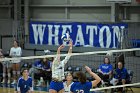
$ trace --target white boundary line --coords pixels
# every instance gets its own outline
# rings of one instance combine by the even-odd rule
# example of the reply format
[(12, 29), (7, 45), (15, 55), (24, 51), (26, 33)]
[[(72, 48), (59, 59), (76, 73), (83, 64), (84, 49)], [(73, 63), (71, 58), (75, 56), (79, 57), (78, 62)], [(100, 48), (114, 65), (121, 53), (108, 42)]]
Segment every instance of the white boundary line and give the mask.
[[(136, 51), (140, 50), (140, 48), (133, 48), (129, 49), (123, 49), (115, 50), (101, 51), (88, 52), (80, 53), (72, 53), (71, 57), (72, 56), (79, 55), (86, 55), (89, 54), (87, 55), (96, 54), (109, 53), (113, 53), (111, 52), (115, 53), (120, 52), (125, 52), (130, 51), (128, 52), (132, 51)], [(0, 61), (6, 61), (17, 60), (21, 59), (20, 60), (35, 59), (48, 57), (54, 57), (57, 55), (44, 55), (42, 56), (32, 56), (24, 57), (10, 58), (1, 58)], [(65, 56), (68, 54), (61, 54), (61, 56)]]
[(106, 87), (93, 89), (90, 89), (90, 91), (95, 91), (108, 89), (117, 88), (123, 87), (134, 86), (140, 85), (140, 81), (139, 83), (128, 84), (115, 86)]

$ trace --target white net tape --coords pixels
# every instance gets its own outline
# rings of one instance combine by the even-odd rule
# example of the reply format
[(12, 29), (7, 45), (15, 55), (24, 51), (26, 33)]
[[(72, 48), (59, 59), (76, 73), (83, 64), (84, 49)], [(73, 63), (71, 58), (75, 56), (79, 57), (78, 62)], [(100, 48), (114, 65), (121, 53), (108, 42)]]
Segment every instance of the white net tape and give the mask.
[(136, 86), (140, 85), (140, 81), (139, 83), (128, 84), (122, 85), (113, 86), (100, 88), (92, 89), (89, 90), (91, 91), (96, 91), (109, 89), (116, 88), (127, 87), (132, 86)]
[[(72, 53), (72, 56), (85, 55), (99, 54), (104, 54), (102, 53), (110, 54), (119, 52), (123, 52), (136, 51), (140, 50), (140, 48), (133, 48), (129, 49), (123, 49), (115, 50), (101, 51), (88, 52), (80, 53)], [(0, 61), (5, 61), (18, 60), (20, 59), (21, 60), (36, 59), (48, 57), (48, 58), (57, 56), (55, 55), (45, 55), (41, 56), (32, 56), (24, 57), (10, 58), (1, 58)], [(68, 54), (61, 54), (61, 56), (65, 56)]]

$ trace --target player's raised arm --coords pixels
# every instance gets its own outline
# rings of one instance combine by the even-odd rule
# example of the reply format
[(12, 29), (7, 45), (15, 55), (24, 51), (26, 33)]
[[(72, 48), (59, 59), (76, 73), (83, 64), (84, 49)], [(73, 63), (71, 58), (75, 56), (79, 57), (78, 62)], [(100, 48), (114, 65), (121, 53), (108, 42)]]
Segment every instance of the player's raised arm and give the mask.
[(71, 39), (69, 42), (69, 47), (68, 54), (71, 54), (72, 52), (72, 48), (73, 44)]
[(64, 46), (63, 44), (59, 46), (57, 50), (57, 54), (53, 62), (57, 62), (60, 61), (60, 53), (62, 48), (63, 50)]
[(92, 81), (92, 87), (98, 86), (97, 85), (101, 80), (101, 79), (98, 75), (91, 71), (91, 69), (87, 66), (85, 66), (86, 71), (92, 76), (95, 80)]
[(62, 45), (59, 46), (57, 50), (57, 54), (60, 54), (61, 49), (65, 48), (64, 47), (63, 43)]
[(67, 63), (71, 56), (72, 52), (72, 47), (73, 45), (71, 39), (69, 42), (69, 47), (68, 54), (63, 61), (65, 65)]

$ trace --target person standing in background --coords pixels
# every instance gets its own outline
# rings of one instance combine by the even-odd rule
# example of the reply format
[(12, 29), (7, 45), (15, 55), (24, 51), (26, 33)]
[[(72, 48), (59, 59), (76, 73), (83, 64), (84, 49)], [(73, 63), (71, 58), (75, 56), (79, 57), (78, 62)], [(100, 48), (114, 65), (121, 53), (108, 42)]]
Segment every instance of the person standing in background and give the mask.
[[(2, 64), (3, 69), (3, 73), (2, 77), (3, 75), (3, 79), (1, 83), (6, 83), (6, 73), (8, 77), (7, 83), (9, 84), (10, 82), (11, 72), (10, 74), (11, 66), (10, 61), (3, 61)], [(2, 49), (0, 49), (0, 57), (3, 58), (4, 58), (4, 56), (2, 52)], [(6, 72), (7, 70), (7, 74)]]
[[(3, 69), (0, 69), (0, 82), (4, 74), (3, 71)], [(0, 59), (4, 57), (2, 51), (2, 49), (0, 49)], [(0, 62), (0, 68), (3, 68), (3, 64), (4, 63)], [(3, 82), (2, 81), (2, 83), (3, 83)]]
[(21, 57), (22, 53), (21, 47), (19, 47), (18, 42), (19, 41), (14, 40), (13, 46), (10, 50), (10, 55), (9, 53), (10, 57), (15, 58), (17, 58), (17, 59), (16, 60), (12, 60), (12, 68), (13, 72), (12, 70), (13, 76), (13, 82), (10, 84), (15, 84), (16, 83), (16, 79), (20, 76), (20, 64), (21, 60), (19, 58), (18, 60), (18, 57)]

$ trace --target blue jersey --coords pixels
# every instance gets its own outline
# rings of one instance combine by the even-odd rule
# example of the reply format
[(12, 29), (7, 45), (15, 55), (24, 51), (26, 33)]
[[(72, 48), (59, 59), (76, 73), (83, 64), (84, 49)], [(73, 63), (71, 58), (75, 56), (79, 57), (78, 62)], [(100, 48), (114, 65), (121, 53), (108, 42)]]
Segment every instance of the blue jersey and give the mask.
[(32, 82), (32, 78), (30, 77), (29, 76), (27, 80), (22, 79), (24, 78), (22, 77), (21, 76), (18, 80), (17, 89), (17, 91), (21, 91), (19, 92), (24, 93), (28, 92), (28, 90), (33, 90)]
[(34, 66), (38, 68), (42, 68), (42, 66), (41, 61), (36, 61), (34, 64)]
[(104, 73), (108, 73), (113, 70), (113, 68), (111, 64), (101, 64), (99, 67), (100, 70)]
[(51, 62), (49, 61), (48, 60), (47, 65), (43, 64), (42, 67), (44, 70), (47, 70), (51, 68)]
[(35, 67), (39, 69), (47, 70), (51, 68), (51, 64), (48, 60), (47, 65), (47, 66), (44, 64), (42, 64), (44, 63), (40, 61), (36, 61), (34, 64)]
[(34, 64), (35, 67), (38, 68), (42, 68), (42, 66), (41, 61), (36, 61)]
[(123, 79), (129, 79), (129, 76), (126, 68), (122, 68), (122, 69), (117, 68), (116, 71), (116, 73), (115, 78), (120, 80)]
[(74, 93), (90, 93), (90, 89), (92, 88), (92, 82), (80, 83), (82, 82), (74, 82), (71, 86), (70, 91)]

